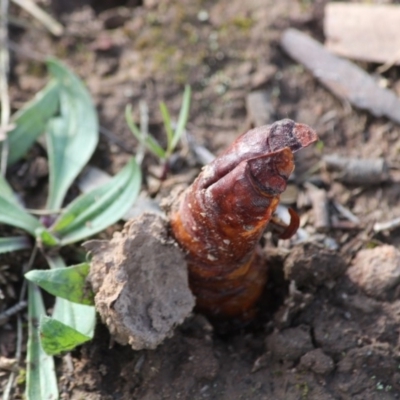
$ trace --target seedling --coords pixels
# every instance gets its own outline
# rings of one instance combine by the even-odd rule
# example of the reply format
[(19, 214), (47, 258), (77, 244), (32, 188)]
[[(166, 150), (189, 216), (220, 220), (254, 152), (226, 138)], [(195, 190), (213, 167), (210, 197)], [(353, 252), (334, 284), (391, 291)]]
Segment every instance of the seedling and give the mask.
[[(8, 135), (10, 154), (7, 162), (11, 164), (23, 157), (38, 137), (45, 132), (49, 164), (49, 191), (44, 218), (39, 219), (22, 207), (5, 179), (0, 176), (0, 222), (22, 229), (34, 239), (32, 261), (38, 250), (42, 252), (51, 269), (30, 271), (25, 276), (31, 281), (28, 285), (28, 331), (26, 389), (26, 399), (58, 399), (58, 391), (52, 355), (67, 351), (92, 338), (95, 324), (95, 312), (92, 292), (84, 285), (89, 269), (89, 263), (68, 267), (59, 252), (60, 248), (92, 236), (118, 221), (128, 210), (137, 197), (141, 184), (141, 172), (134, 158), (130, 159), (124, 168), (107, 183), (86, 194), (81, 195), (68, 205), (63, 205), (66, 193), (93, 153), (98, 142), (98, 124), (97, 115), (89, 94), (80, 80), (59, 61), (50, 58), (47, 63), (51, 78), (49, 84), (29, 103), (13, 116), (12, 121), (15, 127)], [(29, 248), (32, 241), (26, 236), (0, 238), (0, 253)], [(56, 297), (51, 317), (47, 316), (38, 284)]]
[(125, 117), (128, 125), (131, 131), (140, 144), (146, 148), (157, 157), (162, 160), (163, 164), (166, 166), (168, 161), (175, 149), (185, 129), (188, 119), (190, 107), (191, 89), (189, 85), (186, 84), (184, 92), (178, 121), (175, 128), (173, 126), (171, 116), (165, 103), (161, 102), (159, 106), (162, 116), (167, 138), (167, 146), (165, 150), (153, 136), (139, 129), (139, 128), (135, 123), (133, 119), (131, 106), (127, 105), (125, 112)]

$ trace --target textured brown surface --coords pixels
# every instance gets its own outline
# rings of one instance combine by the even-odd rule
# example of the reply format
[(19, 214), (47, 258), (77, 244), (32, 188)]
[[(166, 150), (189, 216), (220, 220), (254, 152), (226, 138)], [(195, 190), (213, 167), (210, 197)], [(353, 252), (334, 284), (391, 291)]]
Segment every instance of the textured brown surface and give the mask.
[(123, 345), (129, 343), (134, 349), (154, 348), (173, 334), (173, 329), (188, 316), (194, 305), (194, 299), (188, 288), (186, 263), (180, 250), (167, 236), (167, 227), (165, 222), (159, 215), (144, 214), (127, 223), (123, 231), (114, 235), (112, 241), (92, 241), (84, 244), (93, 256), (91, 264), (90, 280), (96, 294), (95, 299), (96, 308), (116, 340)]
[(306, 125), (286, 119), (272, 124), (255, 128), (240, 136), (230, 147), (211, 163), (204, 168), (198, 178), (180, 197), (172, 208), (171, 223), (173, 234), (177, 241), (188, 253), (189, 279), (191, 288), (195, 296), (198, 310), (214, 317), (234, 317), (248, 319), (254, 315), (254, 307), (262, 292), (267, 278), (267, 267), (255, 249), (262, 234), (279, 202), (279, 195), (285, 190), (287, 181), (294, 168), (293, 152), (309, 145), (317, 140), (317, 134)]

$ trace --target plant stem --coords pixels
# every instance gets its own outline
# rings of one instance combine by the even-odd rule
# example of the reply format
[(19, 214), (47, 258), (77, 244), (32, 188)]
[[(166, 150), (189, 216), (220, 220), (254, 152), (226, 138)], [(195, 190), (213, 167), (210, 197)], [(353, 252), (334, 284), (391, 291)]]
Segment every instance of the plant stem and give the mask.
[(2, 142), (1, 151), (0, 173), (5, 176), (7, 165), (8, 149), (7, 132), (9, 128), (10, 112), (10, 102), (8, 90), (9, 53), (8, 52), (8, 12), (9, 0), (0, 0), (0, 103), (1, 107), (0, 130), (0, 142)]

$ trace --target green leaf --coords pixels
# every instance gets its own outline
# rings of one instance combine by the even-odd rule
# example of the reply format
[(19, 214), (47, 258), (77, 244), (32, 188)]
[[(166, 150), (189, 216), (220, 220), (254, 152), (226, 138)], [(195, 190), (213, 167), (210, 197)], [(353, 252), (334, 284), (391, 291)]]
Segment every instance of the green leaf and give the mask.
[(129, 209), (138, 196), (141, 185), (141, 170), (133, 157), (122, 170), (108, 182), (100, 187), (95, 189), (88, 193), (80, 196), (68, 206), (56, 221), (52, 229), (61, 239), (63, 245), (75, 242), (91, 236), (99, 232), (118, 221)]
[[(81, 333), (89, 338), (93, 337), (96, 318), (95, 308), (92, 306), (74, 303), (60, 297), (57, 297), (52, 317), (57, 320)], [(55, 256), (53, 257), (46, 257), (49, 264), (52, 269), (60, 268), (65, 269), (66, 265), (63, 259), (59, 256)]]
[(173, 151), (172, 145), (173, 139), (174, 134), (172, 128), (170, 115), (166, 105), (164, 102), (161, 102), (159, 107), (162, 115), (165, 131), (166, 129), (167, 137), (167, 149), (166, 153), (169, 154)]
[(52, 80), (47, 84), (45, 88), (38, 92), (32, 100), (26, 104), (16, 113), (11, 118), (12, 123), (15, 124), (15, 128), (8, 133), (9, 150), (8, 159), (8, 164), (14, 163), (24, 156), (34, 142), (41, 134), (45, 132), (47, 123), (52, 116), (57, 112), (59, 105), (59, 87), (56, 81)]
[(62, 268), (57, 268), (49, 270), (32, 270), (26, 273), (25, 277), (29, 280), (35, 283), (48, 292), (54, 295), (68, 300), (75, 303), (90, 305), (94, 305), (94, 294), (89, 288), (86, 280), (90, 267), (88, 263), (83, 263), (78, 265)]
[(191, 95), (191, 89), (190, 85), (185, 85), (185, 89), (183, 97), (182, 104), (176, 130), (172, 142), (172, 150), (175, 148), (181, 137), (183, 133), (187, 123), (189, 115)]
[(0, 197), (0, 223), (2, 223), (23, 229), (28, 232), (34, 236), (36, 229), (43, 227), (39, 221), (39, 220), (29, 214), (21, 207), (5, 198)]
[(96, 319), (96, 311), (94, 306), (90, 306), (81, 304), (74, 303), (57, 296), (54, 311), (52, 317), (57, 320), (71, 327), (89, 338), (93, 338)]
[(27, 351), (27, 375), (25, 395), (28, 400), (36, 400), (40, 399), (55, 400), (59, 398), (58, 390), (53, 357), (49, 356), (44, 352), (40, 343), (40, 336), (38, 327), (40, 319), (45, 315), (45, 310), (40, 291), (36, 285), (29, 283), (28, 290), (28, 307), (29, 323)]
[(47, 208), (52, 209), (60, 209), (67, 190), (89, 160), (98, 142), (98, 124), (97, 115), (88, 91), (77, 77), (58, 60), (51, 59), (47, 62), (50, 72), (59, 84), (60, 88), (60, 116), (50, 120), (47, 127), (46, 137), (48, 148), (50, 184)]
[(163, 160), (165, 157), (165, 151), (151, 135), (144, 136), (135, 123), (132, 116), (132, 110), (130, 105), (127, 105), (125, 111), (125, 116), (128, 126), (136, 139), (155, 155)]
[(47, 229), (42, 226), (38, 228), (37, 228), (35, 232), (35, 234), (36, 240), (45, 246), (49, 247), (53, 247), (58, 245), (59, 244), (59, 240), (50, 233)]
[(55, 319), (45, 316), (41, 320), (40, 326), (41, 342), (44, 351), (49, 355), (55, 355), (64, 352), (69, 351), (91, 339), (91, 338), (81, 333), (69, 326)]
[(31, 244), (29, 240), (26, 236), (19, 236), (17, 237), (12, 237), (0, 238), (0, 254), (20, 250), (31, 248)]
[(17, 201), (12, 189), (9, 185), (8, 183), (2, 175), (0, 173), (0, 197), (2, 197), (9, 201), (9, 202), (17, 204)]

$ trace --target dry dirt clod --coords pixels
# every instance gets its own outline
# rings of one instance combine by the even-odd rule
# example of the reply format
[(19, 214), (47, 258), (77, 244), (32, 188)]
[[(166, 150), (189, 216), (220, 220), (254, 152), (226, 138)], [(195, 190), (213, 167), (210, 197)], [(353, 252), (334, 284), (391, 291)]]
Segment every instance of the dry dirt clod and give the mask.
[(316, 349), (312, 350), (301, 357), (300, 364), (300, 368), (311, 370), (317, 374), (322, 375), (326, 375), (333, 371), (334, 367), (334, 363), (331, 357), (330, 357), (323, 352), (322, 349)]
[(295, 328), (286, 329), (280, 332), (274, 332), (266, 338), (266, 345), (267, 349), (271, 354), (273, 359), (291, 362), (295, 362), (300, 359), (301, 356), (313, 349), (309, 328), (309, 327), (302, 325)]
[(322, 285), (326, 285), (340, 276), (346, 270), (346, 264), (340, 255), (335, 251), (320, 247), (313, 243), (306, 243), (294, 247), (292, 251), (285, 261), (284, 266), (285, 279), (296, 281), (296, 286), (300, 288), (305, 287), (310, 288)]
[(167, 224), (163, 218), (154, 214), (146, 213), (135, 219), (128, 222), (121, 233), (115, 234), (111, 241), (90, 241), (84, 245), (93, 255), (89, 279), (96, 294), (95, 302), (102, 319), (107, 325), (117, 341), (122, 344), (129, 344), (135, 349), (153, 349), (166, 338), (172, 336), (174, 327), (182, 322), (190, 313), (194, 306), (194, 298), (189, 289), (186, 264), (183, 253), (167, 235)]
[(348, 269), (347, 273), (348, 277), (368, 295), (375, 298), (383, 300), (389, 300), (393, 294), (393, 292), (400, 282), (400, 251), (393, 246), (389, 245), (384, 245), (371, 249), (365, 249), (358, 252), (355, 258), (353, 265)]

